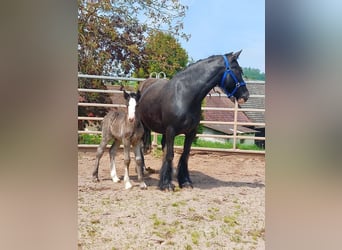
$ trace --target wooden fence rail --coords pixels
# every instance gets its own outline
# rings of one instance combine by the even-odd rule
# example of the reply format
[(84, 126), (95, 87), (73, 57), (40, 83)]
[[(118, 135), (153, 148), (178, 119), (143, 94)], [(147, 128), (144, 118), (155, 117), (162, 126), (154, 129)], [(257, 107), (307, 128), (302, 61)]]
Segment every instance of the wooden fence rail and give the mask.
[[(244, 112), (248, 111), (253, 112), (265, 112), (265, 109), (247, 108), (239, 108), (237, 102), (235, 102), (234, 108), (210, 107), (202, 107), (202, 110), (209, 110), (230, 111), (234, 111), (234, 121), (229, 122), (219, 121), (209, 121), (201, 120), (199, 124), (210, 124), (229, 125), (233, 125), (233, 134), (231, 135), (196, 134), (197, 137), (218, 138), (229, 139), (233, 139), (233, 148), (229, 149), (214, 148), (192, 147), (193, 150), (215, 151), (226, 152), (252, 153), (265, 154), (265, 150), (245, 150), (237, 148), (237, 139), (266, 140), (266, 137), (238, 135), (237, 128), (238, 125), (247, 126), (265, 126), (265, 123), (245, 122), (237, 122), (237, 116), (238, 112)], [(96, 76), (92, 75), (78, 74), (78, 77), (81, 78), (100, 79), (106, 81), (110, 80), (113, 81), (142, 81), (146, 79), (142, 78), (117, 77), (107, 76)], [(105, 93), (112, 94), (123, 93), (123, 91), (117, 90), (89, 89), (82, 88), (78, 88), (78, 92)], [(125, 107), (125, 105), (119, 104), (90, 103), (89, 103), (79, 102), (77, 106), (100, 107)], [(78, 120), (101, 121), (103, 120), (103, 117), (92, 117), (78, 116)], [(78, 134), (101, 134), (101, 131), (78, 131)], [(99, 145), (93, 144), (79, 144), (78, 147), (83, 148), (96, 147)], [(162, 146), (157, 144), (157, 133), (153, 133), (153, 142), (154, 146), (160, 147)], [(265, 95), (250, 95), (250, 97), (265, 98)], [(246, 81), (248, 86), (248, 83), (264, 83), (259, 81)], [(180, 146), (175, 146), (175, 148), (183, 148)]]

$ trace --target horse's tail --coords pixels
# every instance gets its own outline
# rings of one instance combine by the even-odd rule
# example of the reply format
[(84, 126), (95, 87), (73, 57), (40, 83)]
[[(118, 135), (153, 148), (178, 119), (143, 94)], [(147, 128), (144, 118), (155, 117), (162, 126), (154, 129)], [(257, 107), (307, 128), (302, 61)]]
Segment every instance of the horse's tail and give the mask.
[(143, 143), (144, 154), (146, 154), (150, 152), (151, 152), (152, 148), (151, 134), (151, 130), (144, 125), (143, 126), (144, 128)]

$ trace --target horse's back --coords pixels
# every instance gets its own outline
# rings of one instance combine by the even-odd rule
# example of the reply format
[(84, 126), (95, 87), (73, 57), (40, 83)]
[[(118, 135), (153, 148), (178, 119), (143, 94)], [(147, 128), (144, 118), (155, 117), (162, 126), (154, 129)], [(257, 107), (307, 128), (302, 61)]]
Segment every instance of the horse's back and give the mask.
[(139, 84), (139, 90), (143, 95), (145, 92), (149, 92), (150, 87), (153, 86), (157, 85), (157, 89), (159, 85), (163, 85), (170, 81), (166, 79), (149, 78)]
[(140, 83), (139, 84), (139, 91), (142, 93), (150, 86), (159, 80), (160, 79), (154, 78), (149, 78), (145, 80)]

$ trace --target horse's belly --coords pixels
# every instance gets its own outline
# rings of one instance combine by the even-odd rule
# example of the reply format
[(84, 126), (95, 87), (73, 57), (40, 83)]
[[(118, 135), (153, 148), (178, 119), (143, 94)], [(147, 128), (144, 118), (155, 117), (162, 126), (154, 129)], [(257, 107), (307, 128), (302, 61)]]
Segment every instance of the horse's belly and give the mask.
[(153, 131), (157, 132), (158, 133), (163, 133), (165, 132), (165, 128), (160, 119), (156, 119), (156, 118), (152, 116), (153, 117), (149, 118), (143, 119), (143, 122), (145, 125), (146, 126)]

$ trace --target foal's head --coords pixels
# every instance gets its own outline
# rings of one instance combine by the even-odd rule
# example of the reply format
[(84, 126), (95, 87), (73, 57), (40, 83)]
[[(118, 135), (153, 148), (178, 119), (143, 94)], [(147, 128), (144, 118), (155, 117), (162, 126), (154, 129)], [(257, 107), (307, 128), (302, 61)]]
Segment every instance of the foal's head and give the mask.
[(136, 92), (138, 93), (131, 92), (129, 93), (124, 90), (123, 90), (125, 101), (126, 99), (126, 104), (128, 111), (127, 117), (128, 121), (128, 122), (132, 123), (135, 121), (136, 117), (136, 107), (140, 97), (140, 91)]

